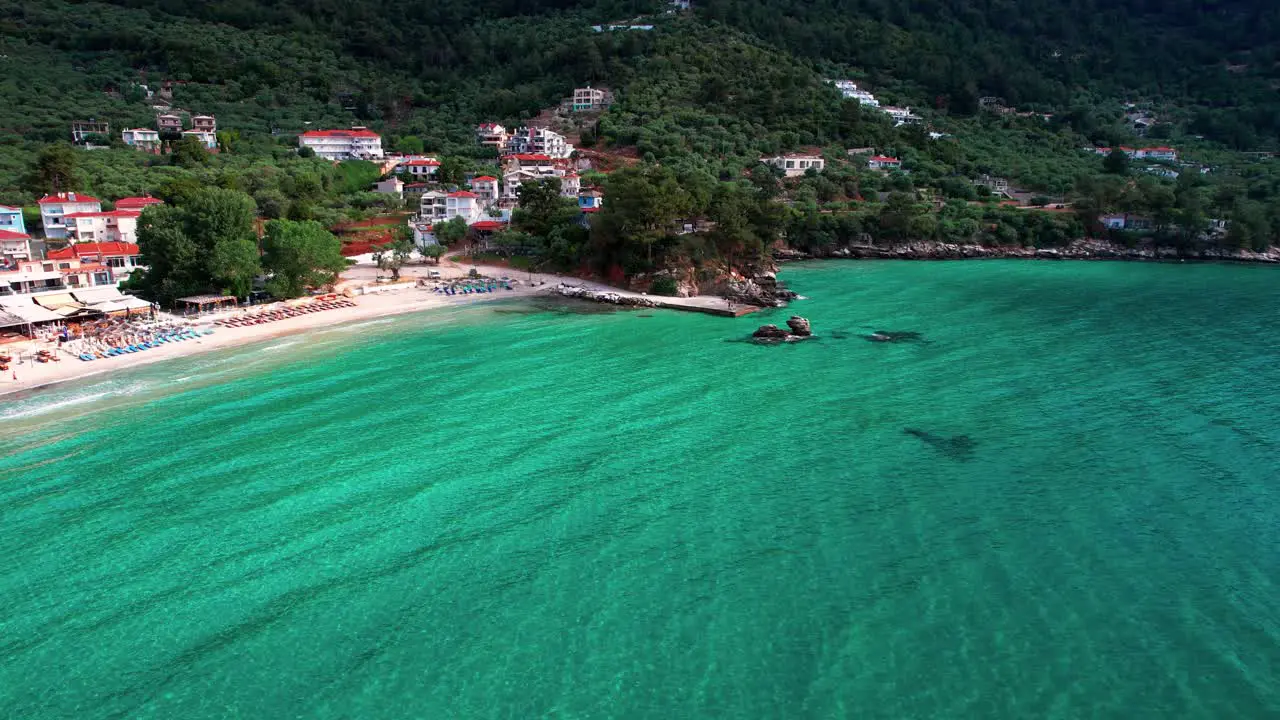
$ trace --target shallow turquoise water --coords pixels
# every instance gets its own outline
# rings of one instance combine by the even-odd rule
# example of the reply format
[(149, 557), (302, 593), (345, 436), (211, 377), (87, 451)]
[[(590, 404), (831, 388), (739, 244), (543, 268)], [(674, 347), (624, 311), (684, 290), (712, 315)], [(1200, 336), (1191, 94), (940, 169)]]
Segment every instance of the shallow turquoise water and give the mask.
[[(829, 264), (790, 268), (784, 277), (808, 299), (768, 319), (805, 314), (822, 340), (770, 349), (734, 342), (761, 322), (664, 313), (570, 314), (512, 304), (429, 313), (172, 362), (0, 404), (0, 717), (13, 718), (538, 718), (940, 718), (1248, 718), (1280, 715), (1280, 314), (1278, 270), (1258, 267), (1009, 262)], [(874, 329), (923, 332), (925, 343), (877, 344), (859, 338)]]

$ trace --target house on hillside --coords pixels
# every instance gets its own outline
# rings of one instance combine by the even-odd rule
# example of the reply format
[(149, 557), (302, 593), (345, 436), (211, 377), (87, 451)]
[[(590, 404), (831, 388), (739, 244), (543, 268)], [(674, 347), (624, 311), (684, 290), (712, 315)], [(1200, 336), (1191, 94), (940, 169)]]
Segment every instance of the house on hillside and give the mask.
[(48, 260), (62, 262), (77, 261), (83, 266), (100, 266), (104, 270), (95, 270), (95, 273), (107, 272), (106, 276), (95, 277), (92, 285), (116, 284), (129, 277), (136, 268), (141, 267), (139, 247), (135, 244), (127, 242), (88, 242), (74, 244), (48, 253)]
[(578, 197), (580, 189), (580, 177), (577, 173), (569, 172), (561, 176), (561, 196), (565, 197), (574, 198)]
[(424, 182), (416, 182), (412, 183), (404, 183), (402, 191), (407, 204), (417, 201), (430, 191), (432, 184)]
[(499, 152), (502, 152), (507, 143), (509, 137), (508, 132), (504, 126), (496, 123), (482, 123), (476, 127), (476, 134), (477, 140), (480, 145), (493, 148)]
[(879, 155), (875, 155), (868, 159), (868, 168), (872, 170), (889, 171), (902, 169), (902, 161), (897, 158)]
[(916, 114), (912, 113), (910, 107), (902, 108), (891, 106), (884, 106), (879, 109), (891, 117), (895, 121), (895, 125), (915, 124), (920, 122), (922, 118)]
[(354, 160), (381, 160), (384, 156), (380, 135), (362, 126), (355, 126), (348, 130), (313, 130), (302, 133), (298, 138), (300, 148), (311, 148), (317, 156), (331, 161)]
[(180, 115), (171, 113), (159, 114), (156, 120), (158, 132), (177, 135), (181, 133), (183, 129), (183, 122)]
[(1176, 162), (1179, 157), (1178, 153), (1175, 149), (1166, 146), (1145, 148), (1136, 151), (1130, 156), (1142, 159)]
[(810, 169), (820, 173), (825, 167), (825, 161), (821, 156), (809, 154), (788, 154), (774, 157), (764, 158), (762, 162), (782, 170), (786, 177), (795, 177), (803, 175)]
[(140, 216), (140, 211), (122, 210), (113, 211), (79, 212), (66, 214), (63, 218), (66, 238), (74, 243), (89, 242), (105, 242), (134, 243), (137, 237), (137, 222)]
[(597, 188), (588, 187), (580, 190), (578, 197), (578, 204), (580, 209), (585, 213), (591, 213), (599, 211), (603, 205), (603, 193)]
[[(3, 309), (13, 312), (15, 307), (6, 303), (16, 300), (12, 295), (33, 295), (31, 299), (40, 308), (32, 308), (30, 303), (23, 305), (34, 310), (46, 310), (60, 309), (68, 305), (71, 298), (65, 291), (98, 286), (117, 284), (109, 268), (100, 262), (78, 259), (73, 256), (54, 258), (44, 260), (33, 259), (18, 262), (12, 271), (0, 272), (0, 298), (8, 298)], [(64, 319), (70, 315), (50, 314), (50, 318)]]
[(403, 197), (405, 184), (400, 178), (394, 176), (385, 180), (376, 183), (374, 192), (385, 194), (393, 195), (397, 197)]
[(873, 94), (865, 90), (859, 88), (857, 84), (850, 80), (837, 80), (831, 82), (841, 93), (844, 98), (857, 100), (863, 106), (879, 108), (881, 103), (875, 98)]
[(606, 108), (612, 104), (612, 95), (609, 91), (588, 87), (575, 89), (572, 102), (572, 111), (577, 112), (582, 112), (600, 110)]
[(987, 188), (991, 193), (998, 195), (1008, 195), (1010, 191), (1010, 186), (1008, 180), (1006, 179), (984, 174), (974, 181), (975, 186)]
[(1148, 217), (1125, 213), (1115, 213), (1100, 216), (1099, 220), (1104, 227), (1114, 230), (1147, 231), (1154, 229), (1154, 222)]
[(446, 220), (461, 216), (470, 225), (482, 220), (485, 216), (481, 198), (475, 193), (468, 191), (455, 191), (447, 194), (445, 210)]
[(215, 152), (219, 149), (216, 134), (213, 132), (197, 130), (188, 130), (182, 132), (183, 138), (195, 138), (206, 150)]
[(528, 154), (536, 154), (545, 155), (553, 159), (566, 158), (570, 157), (574, 149), (572, 145), (568, 144), (563, 136), (547, 128), (528, 127), (516, 130), (507, 141), (506, 153), (511, 155)]
[(0, 230), (26, 235), (25, 221), (21, 207), (13, 207), (0, 205)]
[(432, 223), (442, 222), (448, 218), (447, 207), (448, 193), (436, 190), (422, 192), (419, 203), (419, 215), (422, 219)]
[(196, 115), (191, 117), (192, 125), (192, 129), (199, 132), (204, 132), (216, 134), (217, 126), (215, 117), (211, 115)]
[(122, 130), (122, 140), (124, 144), (144, 152), (159, 154), (161, 150), (161, 142), (158, 130), (140, 128)]
[(440, 161), (434, 158), (414, 156), (398, 164), (395, 169), (395, 173), (408, 175), (412, 180), (425, 180), (434, 178), (440, 166)]
[(14, 267), (18, 262), (31, 259), (30, 237), (24, 232), (0, 229), (0, 267)]
[(153, 197), (149, 196), (134, 196), (121, 198), (115, 201), (115, 210), (130, 210), (140, 212), (147, 207), (165, 204), (162, 200)]
[(105, 138), (109, 137), (110, 129), (110, 124), (106, 122), (100, 122), (93, 119), (85, 121), (76, 121), (71, 124), (71, 132), (74, 144), (81, 145), (87, 144), (88, 139), (92, 136), (101, 136)]
[(98, 199), (90, 196), (73, 192), (49, 194), (41, 198), (38, 202), (40, 208), (45, 237), (53, 239), (62, 239), (67, 237), (67, 229), (63, 219), (68, 214), (101, 212), (101, 204)]
[(470, 184), (472, 189), (479, 197), (483, 204), (488, 205), (498, 202), (499, 196), (499, 183), (498, 178), (486, 175), (473, 178)]

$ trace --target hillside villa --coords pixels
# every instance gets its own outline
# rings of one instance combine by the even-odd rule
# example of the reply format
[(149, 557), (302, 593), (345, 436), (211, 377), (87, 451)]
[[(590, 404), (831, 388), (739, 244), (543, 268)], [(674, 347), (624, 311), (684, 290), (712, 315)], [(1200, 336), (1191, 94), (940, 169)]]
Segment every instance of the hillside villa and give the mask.
[(101, 212), (101, 204), (98, 199), (90, 196), (73, 192), (67, 192), (47, 195), (38, 200), (45, 237), (53, 239), (63, 239), (67, 237), (67, 229), (64, 223), (64, 217), (71, 214)]
[(504, 126), (496, 123), (484, 123), (477, 126), (476, 131), (477, 140), (480, 145), (493, 148), (500, 153), (503, 150), (509, 137), (508, 133)]
[(124, 144), (142, 151), (157, 154), (161, 151), (161, 143), (159, 131), (144, 128), (122, 130), (122, 139)]
[(825, 161), (821, 156), (809, 154), (790, 154), (774, 157), (764, 158), (763, 162), (776, 168), (783, 170), (786, 177), (795, 177), (804, 175), (806, 171), (812, 169), (817, 172), (821, 172), (825, 167)]
[(563, 136), (547, 128), (528, 127), (516, 130), (509, 138), (506, 145), (506, 154), (513, 155), (530, 154), (545, 155), (552, 159), (565, 158), (570, 157), (574, 149), (572, 145), (568, 144)]
[(357, 126), (347, 130), (314, 130), (301, 133), (298, 138), (299, 148), (311, 148), (318, 157), (333, 161), (383, 159), (383, 152), (380, 135), (362, 126)]
[(407, 174), (411, 179), (418, 180), (433, 178), (440, 167), (440, 161), (435, 158), (420, 156), (411, 156), (397, 164), (395, 170), (396, 174)]
[(900, 170), (902, 166), (901, 160), (897, 158), (879, 155), (875, 155), (868, 159), (868, 168), (872, 170)]

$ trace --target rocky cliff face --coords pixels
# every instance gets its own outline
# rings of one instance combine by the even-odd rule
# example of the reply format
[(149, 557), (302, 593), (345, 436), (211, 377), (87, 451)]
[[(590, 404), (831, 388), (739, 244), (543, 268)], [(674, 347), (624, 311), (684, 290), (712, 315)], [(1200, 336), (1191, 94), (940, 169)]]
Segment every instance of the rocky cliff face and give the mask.
[(676, 295), (680, 297), (691, 297), (701, 295), (715, 295), (725, 297), (738, 304), (762, 307), (782, 307), (797, 296), (779, 283), (776, 277), (776, 265), (770, 260), (767, 265), (729, 268), (718, 266), (713, 266), (696, 269), (691, 265), (671, 267), (650, 275), (638, 275), (631, 278), (627, 288), (636, 292), (651, 292), (655, 282), (670, 277), (676, 288)]
[(899, 244), (894, 246), (856, 246), (832, 249), (828, 252), (813, 254), (787, 249), (776, 252), (780, 260), (824, 258), (945, 260), (955, 259), (986, 258), (1072, 259), (1159, 260), (1195, 260), (1280, 263), (1280, 248), (1273, 247), (1262, 253), (1245, 250), (1226, 250), (1213, 248), (1191, 251), (1168, 247), (1138, 246), (1132, 248), (1100, 240), (1079, 240), (1060, 248), (1035, 248), (969, 245), (934, 242), (916, 242)]

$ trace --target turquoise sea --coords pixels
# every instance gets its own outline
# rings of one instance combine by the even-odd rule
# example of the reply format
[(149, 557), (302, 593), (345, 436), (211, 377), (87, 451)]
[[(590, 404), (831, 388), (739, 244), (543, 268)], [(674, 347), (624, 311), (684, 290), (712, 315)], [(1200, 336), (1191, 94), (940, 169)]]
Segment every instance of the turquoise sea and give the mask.
[[(1009, 262), (942, 263), (842, 262), (789, 266), (782, 277), (808, 298), (776, 313), (733, 320), (667, 312), (578, 312), (574, 307), (506, 302), (406, 316), (169, 362), (0, 401), (0, 718), (1257, 718), (1280, 716), (1280, 269), (1259, 266)], [(781, 322), (794, 312), (809, 317), (820, 340), (761, 348), (739, 341), (762, 322)], [(922, 334), (893, 344), (863, 340), (874, 329)]]

